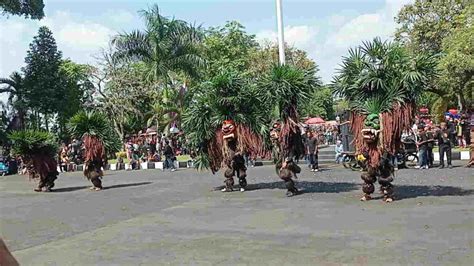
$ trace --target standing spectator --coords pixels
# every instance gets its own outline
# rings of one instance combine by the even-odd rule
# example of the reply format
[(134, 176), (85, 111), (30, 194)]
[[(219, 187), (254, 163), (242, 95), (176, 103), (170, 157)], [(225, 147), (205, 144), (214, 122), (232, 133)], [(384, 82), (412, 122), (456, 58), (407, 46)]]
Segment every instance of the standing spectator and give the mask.
[(315, 172), (319, 171), (318, 166), (318, 141), (317, 136), (315, 136), (311, 130), (306, 132), (308, 133), (307, 134), (305, 142), (305, 148), (310, 164), (311, 172)]
[(456, 125), (453, 117), (450, 115), (451, 116), (447, 116), (447, 129), (452, 133), (449, 135), (449, 139), (451, 142), (451, 147), (455, 146), (457, 142), (456, 141)]
[(463, 116), (458, 121), (456, 128), (456, 132), (457, 136), (458, 146), (462, 148), (465, 148), (467, 143), (466, 139), (464, 137), (465, 134), (464, 133), (467, 123)]
[(60, 158), (60, 168), (61, 172), (67, 172), (68, 170), (69, 160), (67, 148), (68, 147), (64, 146), (63, 147), (61, 151)]
[(127, 141), (126, 145), (127, 159), (130, 161), (132, 158), (133, 148), (133, 144), (131, 139), (129, 138)]
[(336, 153), (335, 158), (337, 164), (341, 163), (343, 156), (343, 146), (341, 141), (339, 140), (336, 141), (335, 151)]
[(433, 167), (434, 158), (433, 149), (435, 140), (434, 138), (434, 134), (430, 125), (426, 125), (425, 128), (426, 135), (428, 140), (427, 147), (427, 157), (428, 167)]
[(419, 127), (418, 125), (418, 136), (417, 145), (419, 152), (420, 163), (418, 167), (416, 168), (423, 169), (428, 169), (428, 160), (427, 156), (428, 142), (429, 142), (425, 131), (424, 130), (424, 126), (420, 125)]
[(442, 122), (440, 125), (440, 129), (436, 132), (436, 139), (438, 140), (439, 150), (440, 165), (439, 167), (440, 169), (444, 168), (444, 156), (446, 153), (448, 168), (452, 168), (451, 160), (452, 144), (451, 140), (453, 133), (453, 131), (449, 129), (446, 122)]
[(164, 150), (165, 162), (164, 169), (167, 168), (165, 169), (171, 168), (171, 172), (177, 171), (174, 165), (174, 159), (175, 155), (173, 150), (171, 146), (168, 141), (166, 141)]

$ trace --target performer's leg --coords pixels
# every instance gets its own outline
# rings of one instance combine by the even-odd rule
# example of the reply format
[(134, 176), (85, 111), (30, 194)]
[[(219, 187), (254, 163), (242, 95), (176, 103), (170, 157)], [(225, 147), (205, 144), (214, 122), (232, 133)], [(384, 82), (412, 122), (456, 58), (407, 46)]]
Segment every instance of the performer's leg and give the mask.
[(93, 185), (96, 191), (97, 190), (101, 190), (102, 188), (102, 183), (99, 176), (91, 178), (91, 182)]
[(294, 182), (291, 178), (286, 180), (285, 181), (285, 185), (287, 189), (287, 191), (286, 195), (289, 197), (296, 195), (298, 191), (296, 187), (295, 186)]
[(57, 178), (57, 174), (58, 174), (56, 171), (54, 172), (49, 173), (46, 179), (45, 186), (45, 191), (50, 192), (52, 188), (53, 188), (55, 184), (54, 183)]
[(373, 184), (376, 180), (376, 175), (374, 170), (370, 170), (369, 168), (369, 171), (364, 173), (362, 173), (361, 177), (364, 182), (363, 187), (362, 185), (362, 190), (364, 194), (364, 195), (361, 199), (362, 201), (366, 201), (371, 199), (370, 193), (371, 194), (374, 192), (375, 188)]
[(40, 176), (39, 181), (37, 188), (34, 189), (34, 191), (39, 192), (41, 192), (44, 187), (46, 187), (47, 181), (47, 177), (41, 177)]
[(244, 192), (246, 187), (247, 187), (246, 175), (246, 171), (242, 169), (237, 171), (238, 172), (237, 176), (239, 180), (240, 190), (242, 192)]
[(296, 195), (298, 191), (295, 186), (294, 182), (291, 177), (293, 176), (293, 172), (290, 170), (286, 168), (279, 170), (279, 176), (285, 183), (285, 185), (287, 189), (286, 195), (289, 197)]
[(232, 169), (229, 168), (225, 170), (224, 175), (226, 179), (224, 183), (225, 183), (225, 187), (220, 191), (224, 192), (229, 192), (233, 190), (234, 181), (233, 176), (234, 174)]
[(392, 202), (393, 200), (393, 185), (390, 183), (394, 180), (393, 179), (391, 175), (386, 176), (385, 174), (385, 177), (379, 177), (379, 181), (381, 193), (383, 194), (383, 200), (386, 202)]

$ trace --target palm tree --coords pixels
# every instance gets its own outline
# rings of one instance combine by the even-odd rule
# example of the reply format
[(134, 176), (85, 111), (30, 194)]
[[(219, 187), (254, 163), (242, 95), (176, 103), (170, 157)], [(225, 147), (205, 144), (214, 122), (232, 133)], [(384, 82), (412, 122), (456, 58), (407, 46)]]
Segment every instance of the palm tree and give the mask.
[(204, 60), (199, 55), (198, 49), (197, 45), (201, 42), (202, 34), (199, 27), (193, 26), (182, 20), (170, 19), (165, 17), (160, 14), (158, 6), (154, 5), (150, 10), (140, 12), (146, 23), (146, 31), (137, 30), (115, 36), (112, 41), (115, 49), (114, 59), (119, 61), (123, 60), (140, 61), (144, 62), (147, 66), (146, 77), (150, 80), (157, 81), (161, 80), (164, 84), (168, 84), (172, 81), (173, 73), (182, 73), (191, 77), (197, 77), (199, 74), (199, 69), (205, 66)]
[(56, 139), (51, 133), (43, 131), (27, 130), (22, 130), (18, 131), (14, 131), (8, 136), (12, 144), (12, 153), (21, 157), (31, 179), (39, 179), (39, 184), (35, 191), (43, 191), (41, 190), (50, 191), (54, 186), (54, 182), (58, 175), (57, 168), (57, 162), (55, 159), (58, 147)]
[(235, 122), (236, 131), (241, 132), (237, 134), (240, 151), (253, 151), (256, 156), (264, 153), (262, 138), (268, 131), (266, 124), (266, 119), (267, 113), (263, 98), (258, 87), (254, 85), (236, 73), (228, 71), (223, 71), (209, 80), (200, 84), (193, 96), (183, 115), (183, 128), (192, 146), (199, 149), (196, 164), (196, 168), (210, 168), (214, 172), (220, 169), (222, 160), (223, 160), (226, 152), (223, 148), (221, 127), (224, 121), (231, 120)]
[(304, 154), (304, 148), (302, 143), (300, 130), (298, 126), (299, 116), (297, 111), (298, 107), (308, 100), (310, 93), (320, 86), (320, 82), (315, 74), (316, 68), (312, 67), (305, 69), (299, 69), (298, 67), (290, 65), (285, 65), (281, 66), (274, 66), (261, 80), (259, 86), (265, 93), (265, 103), (273, 108), (272, 120), (280, 120), (281, 124), (280, 140), (282, 153), (277, 161), (280, 163), (283, 158), (290, 157), (298, 157)]
[[(397, 43), (384, 42), (377, 38), (370, 42), (365, 42), (355, 49), (349, 49), (349, 57), (344, 57), (339, 73), (333, 81), (334, 92), (348, 101), (353, 112), (365, 115), (388, 113), (400, 118), (396, 123), (383, 127), (384, 134), (398, 136), (394, 139), (387, 139), (387, 144), (393, 152), (398, 144), (401, 131), (410, 126), (414, 115), (415, 103), (428, 84), (429, 80), (436, 76), (436, 62), (433, 57), (422, 54), (411, 56), (404, 47)], [(363, 125), (352, 124), (353, 127), (362, 127)], [(355, 145), (362, 146), (362, 141)], [(359, 134), (357, 129), (355, 134)]]
[(8, 104), (14, 108), (15, 112), (13, 119), (9, 128), (14, 130), (21, 129), (25, 127), (25, 117), (27, 112), (26, 101), (24, 94), (24, 79), (21, 74), (15, 71), (11, 74), (9, 78), (0, 78), (0, 84), (7, 85), (0, 88), (0, 93), (9, 93)]
[(71, 118), (68, 124), (68, 129), (72, 136), (83, 140), (85, 150), (84, 161), (84, 174), (86, 178), (92, 182), (93, 186), (91, 189), (96, 190), (102, 190), (102, 183), (100, 179), (103, 175), (102, 169), (105, 165), (107, 161), (107, 152), (116, 152), (120, 147), (120, 141), (108, 122), (108, 118), (101, 113), (95, 112), (79, 112)]
[(392, 195), (393, 191), (392, 180), (393, 168), (388, 160), (390, 154), (394, 154), (400, 148), (402, 131), (411, 129), (416, 101), (421, 94), (431, 78), (436, 75), (435, 66), (436, 64), (432, 57), (421, 54), (414, 56), (409, 55), (404, 47), (396, 43), (383, 42), (379, 39), (375, 39), (371, 42), (366, 42), (355, 49), (349, 50), (349, 56), (344, 58), (341, 68), (333, 83), (334, 91), (340, 96), (348, 100), (352, 110), (351, 121), (351, 126), (355, 139), (356, 150), (360, 153), (365, 153), (368, 158), (368, 171), (361, 176), (364, 182), (362, 189), (364, 193), (363, 201), (371, 199), (370, 194), (374, 192), (374, 183), (378, 178), (384, 197), (384, 201), (389, 202), (393, 201)]

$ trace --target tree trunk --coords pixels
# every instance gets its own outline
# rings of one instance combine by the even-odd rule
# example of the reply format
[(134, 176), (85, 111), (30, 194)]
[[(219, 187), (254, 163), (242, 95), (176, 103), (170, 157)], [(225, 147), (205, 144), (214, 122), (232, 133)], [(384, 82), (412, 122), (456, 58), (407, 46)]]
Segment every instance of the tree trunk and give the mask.
[(39, 130), (40, 130), (41, 126), (41, 120), (40, 115), (38, 111), (35, 112), (36, 116), (36, 129)]
[(46, 131), (49, 131), (49, 129), (48, 116), (45, 112), (44, 116), (45, 120), (45, 123)]
[(25, 115), (26, 115), (24, 110), (20, 109), (22, 110), (18, 110), (18, 112), (19, 126), (21, 130), (25, 129)]
[(460, 112), (464, 111), (465, 103), (464, 94), (463, 96), (462, 90), (461, 88), (461, 91), (457, 92), (456, 94), (458, 103), (458, 107), (459, 111)]

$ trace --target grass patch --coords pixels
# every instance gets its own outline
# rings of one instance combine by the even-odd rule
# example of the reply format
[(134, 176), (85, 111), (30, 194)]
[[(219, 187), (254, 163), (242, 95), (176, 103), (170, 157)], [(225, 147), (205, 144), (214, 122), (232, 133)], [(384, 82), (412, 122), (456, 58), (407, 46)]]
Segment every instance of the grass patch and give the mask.
[[(470, 151), (470, 148), (463, 148), (455, 147), (457, 148), (453, 148), (452, 151), (453, 152), (469, 151)], [(433, 150), (433, 152), (439, 152), (439, 147), (434, 147)]]

